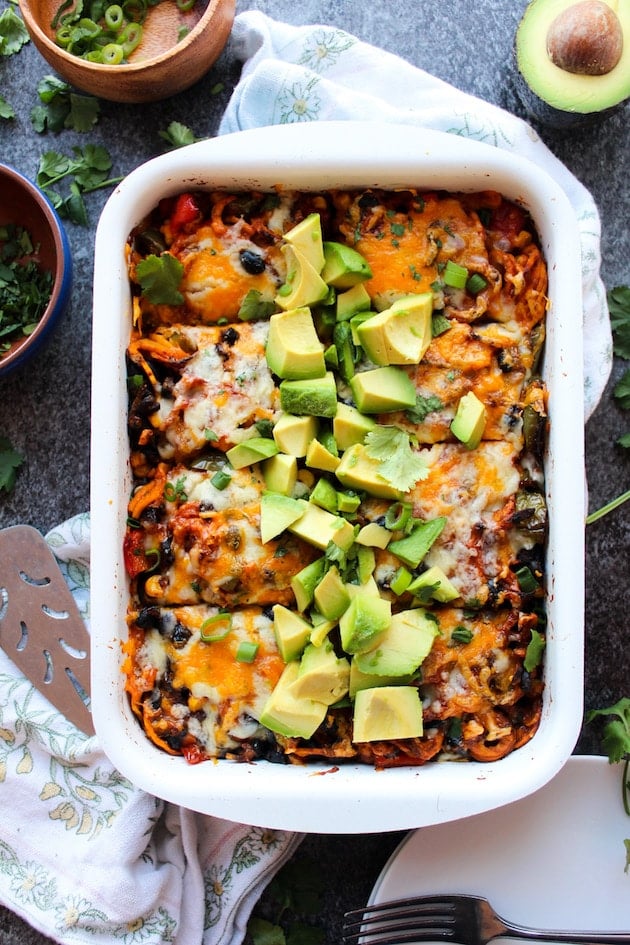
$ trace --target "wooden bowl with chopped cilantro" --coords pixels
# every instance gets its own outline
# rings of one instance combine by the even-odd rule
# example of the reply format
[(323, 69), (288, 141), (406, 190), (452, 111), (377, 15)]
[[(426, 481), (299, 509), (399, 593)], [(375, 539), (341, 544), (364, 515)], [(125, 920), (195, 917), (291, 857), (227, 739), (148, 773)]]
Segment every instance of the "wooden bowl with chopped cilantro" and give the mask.
[(187, 89), (208, 71), (221, 53), (230, 34), (235, 12), (235, 0), (19, 0), (20, 10), (31, 39), (43, 57), (66, 81), (85, 92), (107, 100), (130, 103), (138, 103), (161, 100)]
[(0, 163), (0, 377), (19, 366), (37, 350), (48, 336), (67, 306), (72, 282), (72, 258), (67, 236), (55, 211), (38, 187), (16, 170)]

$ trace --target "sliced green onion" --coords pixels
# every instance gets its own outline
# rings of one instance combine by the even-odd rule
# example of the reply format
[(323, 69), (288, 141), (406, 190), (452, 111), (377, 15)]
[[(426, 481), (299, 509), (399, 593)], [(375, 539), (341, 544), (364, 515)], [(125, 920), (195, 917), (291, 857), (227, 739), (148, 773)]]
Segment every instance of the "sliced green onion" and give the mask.
[(102, 64), (103, 60), (102, 51), (99, 49), (93, 49), (84, 54), (85, 60), (92, 63)]
[(231, 614), (220, 613), (204, 620), (200, 628), (200, 637), (202, 641), (208, 643), (221, 641), (226, 638), (232, 628), (232, 618)]
[(117, 4), (113, 4), (105, 10), (104, 17), (105, 24), (108, 29), (112, 31), (118, 31), (123, 26), (124, 18), (123, 10), (121, 6)]
[(240, 662), (251, 663), (255, 658), (259, 648), (259, 644), (251, 641), (242, 641), (239, 645), (236, 654), (236, 660)]
[(231, 481), (231, 476), (226, 472), (222, 470), (219, 470), (212, 476), (210, 481), (212, 485), (216, 488), (221, 491), (227, 487)]
[(178, 9), (182, 12), (187, 12), (191, 10), (194, 6), (196, 0), (176, 0), (177, 5)]
[(385, 527), (392, 531), (405, 528), (411, 516), (411, 504), (403, 502), (396, 502), (389, 507), (385, 516)]
[(121, 45), (113, 43), (108, 43), (102, 50), (102, 60), (105, 65), (116, 65), (121, 63), (123, 59), (123, 49)]
[(478, 273), (473, 273), (467, 281), (466, 286), (467, 291), (472, 294), (476, 294), (487, 287), (487, 281)]
[(523, 566), (516, 571), (515, 573), (520, 589), (524, 593), (532, 593), (539, 588), (539, 584), (528, 566)]
[(465, 289), (468, 278), (468, 270), (464, 267), (450, 260), (446, 264), (443, 275), (443, 280), (446, 285), (454, 288)]
[(135, 22), (127, 25), (119, 34), (118, 39), (122, 46), (124, 58), (127, 58), (138, 46), (142, 40), (143, 32), (143, 28), (140, 24)]
[(451, 634), (450, 643), (451, 645), (464, 644), (470, 643), (473, 638), (473, 632), (468, 628), (459, 624), (453, 630)]

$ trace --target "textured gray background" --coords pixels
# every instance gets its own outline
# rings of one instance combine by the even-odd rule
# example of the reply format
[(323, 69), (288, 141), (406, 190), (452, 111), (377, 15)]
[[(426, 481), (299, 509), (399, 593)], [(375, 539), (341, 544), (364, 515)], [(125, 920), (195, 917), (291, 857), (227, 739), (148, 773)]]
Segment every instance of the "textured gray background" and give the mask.
[[(43, 531), (88, 507), (89, 477), (92, 234), (107, 194), (96, 193), (89, 198), (90, 229), (67, 225), (76, 268), (71, 307), (46, 348), (26, 366), (0, 383), (0, 435), (7, 436), (27, 460), (12, 495), (0, 498), (0, 528), (25, 521)], [(523, 115), (513, 92), (512, 43), (525, 0), (445, 0), (439, 4), (431, 0), (261, 0), (251, 3), (238, 1), (236, 10), (258, 9), (288, 23), (329, 23), (401, 56), (461, 89)], [(605, 705), (630, 691), (627, 675), (628, 552), (630, 541), (630, 504), (587, 529), (586, 671), (585, 700), (587, 708)], [(630, 114), (627, 106), (605, 122), (582, 131), (563, 134), (548, 128), (537, 128), (549, 147), (593, 193), (602, 217), (603, 278), (608, 287), (630, 282), (630, 247), (628, 181), (630, 170)], [(124, 174), (163, 150), (158, 131), (174, 119), (190, 126), (198, 137), (213, 135), (240, 71), (228, 46), (217, 64), (191, 91), (147, 107), (103, 103), (101, 119), (88, 141), (106, 145), (114, 156), (116, 174)], [(344, 909), (364, 904), (384, 863), (403, 835), (310, 836), (297, 854), (317, 860), (326, 884), (324, 922), (328, 945), (339, 943), (339, 918)], [(49, 147), (67, 152), (86, 140), (70, 131), (47, 139), (33, 133), (28, 115), (36, 100), (36, 83), (51, 70), (30, 43), (19, 55), (0, 62), (0, 91), (18, 112), (15, 122), (0, 122), (0, 158), (34, 178), (40, 154)], [(615, 445), (616, 438), (630, 429), (630, 418), (613, 403), (612, 388), (626, 366), (617, 361), (607, 392), (586, 430), (587, 473), (592, 509), (630, 487), (630, 456)], [(0, 907), (0, 945), (40, 945), (49, 941)], [(595, 732), (585, 728), (576, 751), (602, 753)], [(0, 784), (0, 818), (20, 799), (4, 797)], [(212, 92), (218, 81), (225, 84), (222, 93)]]

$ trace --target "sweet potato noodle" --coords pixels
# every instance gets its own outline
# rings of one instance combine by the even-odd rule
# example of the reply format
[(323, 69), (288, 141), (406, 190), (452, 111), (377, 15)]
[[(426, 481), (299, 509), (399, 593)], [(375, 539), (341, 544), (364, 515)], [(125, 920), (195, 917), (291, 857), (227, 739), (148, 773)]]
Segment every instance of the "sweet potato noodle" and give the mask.
[[(133, 314), (128, 351), (128, 422), (133, 480), (124, 550), (130, 588), (124, 670), (131, 706), (149, 738), (160, 748), (194, 763), (212, 758), (304, 764), (314, 759), (361, 762), (381, 768), (446, 760), (494, 761), (531, 740), (539, 724), (543, 687), (546, 514), (542, 461), (547, 421), (547, 392), (538, 372), (547, 308), (547, 273), (534, 225), (523, 209), (494, 192), (463, 194), (416, 190), (301, 193), (279, 190), (274, 193), (189, 192), (161, 201), (128, 238), (127, 255)], [(283, 400), (293, 366), (304, 363), (309, 335), (282, 352), (288, 365), (282, 378), (270, 367), (267, 348), (272, 321), (292, 295), (322, 345), (326, 384), (332, 378), (334, 406)], [(401, 354), (373, 363), (362, 324), (402, 299), (430, 294), (430, 336), (417, 363), (401, 363)], [(346, 245), (360, 254), (367, 268), (336, 277), (316, 299), (303, 303), (295, 261), (284, 237), (314, 214), (325, 244)], [(313, 732), (287, 722), (286, 700), (278, 711), (284, 723), (268, 726), (270, 700), (290, 662), (302, 665), (306, 649), (326, 651), (336, 668), (334, 685), (294, 668), (302, 681), (290, 698), (317, 720)], [(414, 729), (392, 727), (375, 708), (355, 738), (358, 692), (409, 689), (420, 704)], [(382, 403), (358, 398), (355, 377), (384, 367), (404, 376), (416, 402)], [(290, 516), (269, 534), (264, 505), (270, 493), (283, 496), (278, 507), (321, 512), (315, 532), (297, 526)], [(450, 429), (463, 397), (472, 393), (483, 428), (476, 441)], [(390, 621), (384, 631), (368, 605), (362, 641), (345, 613), (355, 597), (372, 596)], [(420, 625), (430, 643), (415, 657), (388, 637), (390, 625)], [(277, 423), (296, 416), (306, 448), (285, 445)], [(326, 577), (341, 586), (341, 605), (316, 592)], [(297, 644), (281, 635), (280, 618), (304, 631)], [(359, 466), (372, 468), (372, 478), (353, 480), (349, 450)], [(409, 550), (427, 524), (436, 526), (422, 550)], [(348, 407), (365, 425), (348, 435)], [(418, 472), (400, 489), (402, 470)], [(379, 455), (373, 430), (386, 434)], [(327, 273), (319, 263), (313, 267), (321, 283)]]

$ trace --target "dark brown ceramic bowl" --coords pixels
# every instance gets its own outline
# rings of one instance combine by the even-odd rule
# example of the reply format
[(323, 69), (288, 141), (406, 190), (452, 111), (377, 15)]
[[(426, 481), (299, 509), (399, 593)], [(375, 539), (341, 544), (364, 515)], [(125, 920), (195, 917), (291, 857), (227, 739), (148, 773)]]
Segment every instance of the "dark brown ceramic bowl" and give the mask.
[[(230, 34), (235, 12), (235, 0), (197, 0), (189, 12), (181, 12), (175, 0), (166, 0), (149, 7), (140, 44), (130, 55), (128, 62), (112, 65), (91, 62), (70, 53), (56, 44), (52, 23), (62, 0), (19, 0), (21, 13), (33, 43), (52, 68), (77, 89), (107, 100), (130, 103), (138, 103), (161, 100), (189, 88), (208, 71), (221, 53)], [(183, 39), (178, 39), (181, 28), (188, 31)]]
[(37, 251), (37, 261), (53, 275), (52, 293), (47, 306), (34, 331), (30, 335), (14, 340), (7, 352), (0, 352), (0, 377), (19, 366), (36, 351), (48, 336), (67, 307), (72, 283), (72, 256), (66, 233), (54, 209), (40, 189), (33, 182), (11, 167), (0, 163), (0, 226), (12, 223), (23, 226), (28, 232)]

